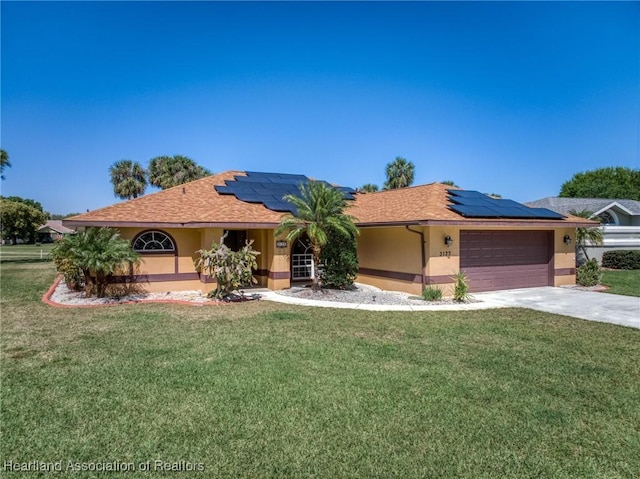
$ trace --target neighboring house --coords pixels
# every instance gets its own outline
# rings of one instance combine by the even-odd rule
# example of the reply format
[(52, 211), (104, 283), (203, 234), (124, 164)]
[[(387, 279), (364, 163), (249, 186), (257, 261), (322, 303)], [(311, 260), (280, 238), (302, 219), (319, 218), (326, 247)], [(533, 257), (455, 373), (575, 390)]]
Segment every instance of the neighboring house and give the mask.
[[(468, 274), (472, 291), (477, 291), (575, 283), (575, 251), (572, 243), (576, 227), (598, 225), (588, 220), (525, 207), (509, 200), (496, 200), (476, 192), (463, 191), (438, 183), (365, 194), (342, 188), (352, 206), (347, 212), (357, 218), (361, 233), (357, 239), (360, 269), (357, 281), (387, 289), (419, 294), (425, 285), (435, 284), (451, 295), (454, 273), (462, 269)], [(301, 175), (272, 174), (236, 171), (229, 171), (63, 220), (67, 227), (109, 226), (119, 229), (123, 237), (131, 240), (134, 249), (142, 255), (143, 261), (135, 276), (118, 278), (117, 281), (137, 281), (150, 291), (197, 289), (207, 291), (213, 288), (212, 279), (200, 274), (193, 268), (197, 250), (210, 247), (228, 232), (225, 243), (233, 248), (253, 239), (253, 248), (261, 253), (255, 275), (260, 285), (272, 289), (288, 289), (293, 281), (308, 280), (311, 274), (311, 255), (305, 240), (288, 243), (283, 236), (275, 237), (274, 232), (290, 204), (282, 201), (282, 189), (273, 190), (274, 184), (295, 186), (308, 178)]]
[(640, 249), (640, 201), (619, 199), (596, 199), (550, 197), (527, 203), (530, 207), (543, 207), (562, 214), (568, 214), (572, 211), (578, 212), (583, 211), (590, 211), (600, 222), (604, 234), (603, 245), (590, 244), (586, 249), (587, 255), (601, 262), (604, 251), (619, 250)]
[(50, 243), (62, 239), (64, 235), (76, 233), (74, 230), (67, 227), (62, 224), (62, 220), (48, 220), (45, 224), (36, 230), (37, 236), (37, 241), (44, 243)]

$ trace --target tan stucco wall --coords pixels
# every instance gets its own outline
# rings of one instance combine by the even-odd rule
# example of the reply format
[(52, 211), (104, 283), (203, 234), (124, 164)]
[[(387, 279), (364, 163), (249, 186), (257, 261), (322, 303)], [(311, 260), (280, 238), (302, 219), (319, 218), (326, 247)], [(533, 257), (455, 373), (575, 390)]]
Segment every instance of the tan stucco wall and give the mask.
[[(178, 253), (176, 271), (176, 256), (172, 254), (143, 254), (141, 263), (136, 274), (145, 275), (196, 273), (194, 261), (198, 256), (195, 252), (200, 249), (210, 249), (213, 242), (219, 243), (224, 232), (224, 228), (152, 228), (155, 230), (162, 231), (168, 234), (174, 239)], [(248, 230), (248, 240), (254, 240), (252, 247), (256, 250), (261, 252), (257, 259), (259, 270), (267, 271), (274, 265), (284, 271), (288, 271), (288, 249), (284, 250), (285, 265), (282, 261), (275, 262), (270, 258), (275, 247), (275, 240), (273, 236), (273, 230)], [(199, 290), (207, 292), (215, 287), (215, 283), (203, 283), (201, 280), (188, 280), (139, 283), (142, 288), (148, 291)], [(121, 228), (120, 233), (123, 238), (131, 240), (141, 232), (151, 228)], [(289, 279), (274, 281), (272, 289), (281, 289), (289, 286)], [(256, 276), (260, 286), (268, 286), (268, 276)]]
[[(411, 230), (424, 231), (426, 246), (426, 269), (427, 282), (442, 289), (445, 296), (452, 295), (454, 282), (451, 278), (460, 269), (460, 230), (467, 230), (554, 230), (554, 269), (564, 274), (556, 274), (554, 281), (555, 286), (575, 284), (575, 274), (565, 274), (575, 268), (575, 228), (526, 227), (446, 226), (436, 226), (424, 227), (412, 226)], [(358, 241), (358, 251), (360, 267), (392, 272), (421, 274), (421, 261), (420, 238), (417, 234), (408, 232), (404, 226), (389, 228), (362, 228)], [(358, 277), (357, 281), (384, 289), (403, 291), (419, 295), (422, 289), (419, 283), (361, 273)], [(567, 233), (572, 239), (571, 245), (564, 245), (563, 238)], [(444, 240), (447, 235), (453, 239), (453, 243), (450, 247), (446, 246)]]
[[(384, 227), (380, 228), (362, 228), (357, 239), (359, 264), (360, 269), (371, 269), (391, 273), (404, 273), (410, 275), (418, 275), (422, 274), (421, 243), (421, 238), (418, 234), (410, 232), (404, 227)], [(422, 284), (403, 279), (385, 277), (361, 272), (357, 277), (356, 281), (378, 287), (387, 290), (405, 291), (414, 294), (421, 294)], [(412, 230), (421, 231), (419, 227), (411, 227)]]
[(287, 244), (287, 248), (277, 248), (276, 242), (285, 240), (286, 236), (285, 233), (275, 238), (273, 230), (269, 230), (266, 237), (268, 256), (268, 267), (270, 275), (267, 281), (267, 287), (274, 290), (285, 289), (291, 287), (290, 270), (290, 256), (291, 244)]
[[(555, 270), (570, 270), (575, 271), (576, 265), (575, 242), (575, 228), (559, 228), (554, 231), (554, 266)], [(576, 285), (576, 273), (567, 275), (554, 275), (555, 286), (572, 285)], [(564, 242), (564, 235), (569, 235), (571, 242), (568, 246)]]

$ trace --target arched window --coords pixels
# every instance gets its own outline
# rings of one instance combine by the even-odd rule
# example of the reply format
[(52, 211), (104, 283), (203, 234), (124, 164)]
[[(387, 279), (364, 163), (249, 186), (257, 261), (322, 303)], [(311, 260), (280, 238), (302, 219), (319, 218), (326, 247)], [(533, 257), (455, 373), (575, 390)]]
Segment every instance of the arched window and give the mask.
[(147, 231), (138, 235), (133, 242), (133, 250), (139, 252), (175, 252), (175, 244), (170, 236), (160, 231)]
[(617, 224), (617, 219), (613, 213), (609, 211), (604, 211), (597, 216), (600, 220), (601, 224), (606, 225), (613, 225)]

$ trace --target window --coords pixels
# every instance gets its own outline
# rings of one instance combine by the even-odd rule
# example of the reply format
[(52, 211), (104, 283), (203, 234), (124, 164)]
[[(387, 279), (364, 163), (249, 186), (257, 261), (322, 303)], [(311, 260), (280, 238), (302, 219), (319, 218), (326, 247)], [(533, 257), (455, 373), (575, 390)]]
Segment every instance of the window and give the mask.
[(175, 246), (173, 240), (166, 234), (160, 231), (147, 231), (136, 237), (133, 242), (133, 250), (140, 252), (175, 252)]
[(247, 239), (247, 230), (226, 230), (223, 232), (227, 235), (224, 240), (224, 244), (233, 251), (238, 251), (245, 246)]
[(606, 225), (613, 225), (617, 224), (616, 217), (615, 219), (614, 215), (610, 213), (612, 212), (606, 211), (598, 215), (598, 217), (600, 220), (601, 224)]

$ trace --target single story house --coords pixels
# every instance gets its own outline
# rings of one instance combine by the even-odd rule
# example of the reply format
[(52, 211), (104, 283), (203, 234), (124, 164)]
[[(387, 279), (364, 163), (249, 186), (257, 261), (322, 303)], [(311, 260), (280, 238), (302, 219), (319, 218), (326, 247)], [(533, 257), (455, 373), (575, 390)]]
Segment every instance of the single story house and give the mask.
[[(453, 274), (462, 269), (468, 275), (472, 291), (481, 291), (547, 285), (575, 284), (575, 227), (596, 225), (597, 223), (568, 215), (560, 215), (544, 209), (532, 209), (512, 201), (492, 198), (477, 192), (461, 190), (439, 183), (373, 193), (360, 193), (348, 188), (342, 188), (351, 207), (346, 211), (357, 218), (361, 232), (358, 238), (359, 272), (357, 281), (389, 290), (398, 290), (418, 294), (427, 284), (439, 285), (447, 295), (452, 293)], [(294, 281), (308, 280), (311, 274), (309, 245), (300, 240), (290, 243), (283, 236), (275, 237), (274, 232), (290, 204), (282, 201), (282, 192), (309, 179), (301, 175), (227, 171), (179, 186), (72, 217), (62, 221), (67, 227), (80, 228), (95, 226), (117, 227), (123, 237), (131, 240), (134, 249), (142, 255), (143, 261), (132, 280), (141, 283), (148, 291), (163, 291), (197, 289), (207, 291), (213, 288), (212, 279), (198, 273), (193, 266), (197, 250), (209, 247), (227, 232), (226, 244), (233, 247), (243, 244), (245, 240), (254, 240), (253, 248), (261, 252), (255, 274), (260, 286), (275, 289), (289, 288)]]
[(66, 235), (75, 233), (75, 230), (67, 227), (62, 224), (62, 220), (48, 220), (45, 224), (39, 227), (36, 231), (38, 241), (44, 243), (50, 243), (62, 239)]
[(574, 212), (588, 211), (599, 221), (603, 231), (603, 241), (601, 245), (589, 243), (586, 248), (587, 254), (590, 258), (595, 258), (600, 262), (604, 252), (614, 250), (640, 250), (640, 201), (621, 199), (602, 199), (548, 197), (525, 204), (529, 206), (546, 208), (564, 215)]

